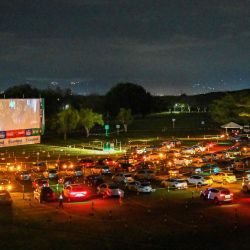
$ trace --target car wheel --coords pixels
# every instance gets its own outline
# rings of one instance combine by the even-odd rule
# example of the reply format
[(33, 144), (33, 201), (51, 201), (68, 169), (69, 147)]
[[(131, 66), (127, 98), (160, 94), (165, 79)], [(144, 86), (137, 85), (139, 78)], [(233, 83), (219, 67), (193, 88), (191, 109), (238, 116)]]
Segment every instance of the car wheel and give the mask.
[(217, 197), (214, 198), (214, 203), (215, 205), (219, 205), (219, 201)]
[(200, 183), (198, 183), (197, 186), (200, 187), (203, 185)]

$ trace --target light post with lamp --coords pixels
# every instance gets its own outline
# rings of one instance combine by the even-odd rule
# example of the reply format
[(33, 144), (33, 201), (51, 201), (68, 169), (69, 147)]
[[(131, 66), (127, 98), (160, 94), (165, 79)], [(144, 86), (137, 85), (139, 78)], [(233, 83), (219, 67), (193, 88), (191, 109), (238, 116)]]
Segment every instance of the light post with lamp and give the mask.
[(176, 119), (174, 117), (172, 120), (173, 126), (173, 130), (175, 127), (175, 123)]
[(201, 125), (203, 129), (204, 135), (204, 139), (205, 137), (205, 121), (201, 121)]

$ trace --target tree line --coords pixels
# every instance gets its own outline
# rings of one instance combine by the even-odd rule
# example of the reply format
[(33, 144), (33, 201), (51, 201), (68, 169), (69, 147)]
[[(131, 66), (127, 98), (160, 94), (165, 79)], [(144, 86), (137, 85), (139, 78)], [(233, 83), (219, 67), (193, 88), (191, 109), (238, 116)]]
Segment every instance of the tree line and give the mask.
[(132, 121), (134, 116), (145, 116), (150, 113), (174, 110), (173, 106), (177, 103), (181, 104), (180, 107), (186, 106), (189, 112), (194, 111), (198, 112), (203, 111), (210, 111), (212, 119), (219, 123), (225, 123), (231, 121), (249, 123), (249, 103), (250, 89), (240, 91), (228, 92), (219, 92), (190, 96), (183, 94), (179, 96), (153, 96), (141, 86), (133, 83), (119, 83), (113, 87), (104, 95), (95, 94), (84, 96), (73, 93), (70, 89), (63, 89), (59, 87), (50, 87), (46, 89), (37, 89), (28, 84), (23, 84), (8, 88), (0, 94), (0, 98), (45, 98), (45, 113), (47, 128), (52, 130), (56, 130), (64, 134), (65, 140), (68, 133), (76, 128), (82, 127), (84, 129), (86, 136), (89, 136), (91, 129), (96, 125), (103, 126), (103, 124), (108, 124), (111, 120), (115, 120), (123, 125), (125, 131), (127, 131), (127, 127)]

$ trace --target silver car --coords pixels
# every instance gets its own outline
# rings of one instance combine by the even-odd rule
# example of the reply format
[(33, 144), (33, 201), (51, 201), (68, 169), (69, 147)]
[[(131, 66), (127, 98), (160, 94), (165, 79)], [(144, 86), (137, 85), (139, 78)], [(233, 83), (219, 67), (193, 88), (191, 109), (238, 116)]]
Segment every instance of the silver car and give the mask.
[(187, 186), (187, 181), (185, 179), (179, 178), (169, 178), (171, 179), (166, 179), (161, 182), (162, 185), (166, 187), (178, 189), (187, 189), (188, 185)]
[(97, 194), (104, 196), (111, 197), (111, 196), (124, 197), (124, 191), (117, 186), (117, 184), (113, 183), (107, 184), (109, 183), (104, 183), (100, 184), (97, 188)]

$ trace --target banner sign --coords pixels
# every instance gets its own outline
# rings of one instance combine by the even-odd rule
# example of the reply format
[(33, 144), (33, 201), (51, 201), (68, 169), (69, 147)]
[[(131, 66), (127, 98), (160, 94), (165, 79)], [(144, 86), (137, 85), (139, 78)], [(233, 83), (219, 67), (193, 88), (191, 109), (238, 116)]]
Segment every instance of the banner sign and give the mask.
[[(0, 147), (1, 147), (15, 146), (20, 145), (35, 144), (40, 143), (41, 139), (40, 136), (29, 136), (27, 137), (10, 138), (4, 139), (0, 139)], [(9, 132), (8, 130), (7, 132)]]

